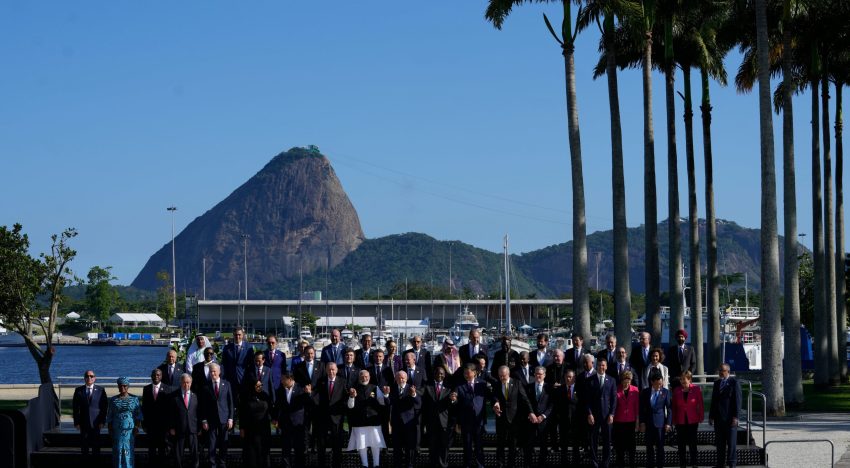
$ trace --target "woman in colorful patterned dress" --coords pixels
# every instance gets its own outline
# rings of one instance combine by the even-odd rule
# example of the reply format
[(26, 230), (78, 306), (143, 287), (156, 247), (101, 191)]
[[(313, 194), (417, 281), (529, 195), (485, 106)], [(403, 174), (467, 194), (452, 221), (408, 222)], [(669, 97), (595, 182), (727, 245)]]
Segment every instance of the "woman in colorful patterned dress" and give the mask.
[(134, 458), (135, 436), (138, 432), (138, 427), (142, 418), (141, 407), (138, 397), (129, 394), (129, 379), (125, 377), (120, 377), (117, 382), (119, 395), (110, 398), (107, 413), (106, 422), (109, 434), (112, 440), (113, 468), (134, 468)]

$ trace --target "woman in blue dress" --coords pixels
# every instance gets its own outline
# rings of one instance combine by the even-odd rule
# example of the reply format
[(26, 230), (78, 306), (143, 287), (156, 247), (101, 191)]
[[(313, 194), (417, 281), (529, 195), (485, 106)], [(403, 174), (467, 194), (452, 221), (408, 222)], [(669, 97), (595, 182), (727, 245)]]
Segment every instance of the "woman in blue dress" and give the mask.
[(141, 407), (138, 397), (129, 394), (129, 379), (125, 377), (120, 377), (117, 382), (119, 395), (112, 397), (109, 401), (106, 420), (109, 434), (112, 440), (113, 468), (134, 468), (134, 458), (135, 436), (138, 432), (138, 427), (142, 418)]

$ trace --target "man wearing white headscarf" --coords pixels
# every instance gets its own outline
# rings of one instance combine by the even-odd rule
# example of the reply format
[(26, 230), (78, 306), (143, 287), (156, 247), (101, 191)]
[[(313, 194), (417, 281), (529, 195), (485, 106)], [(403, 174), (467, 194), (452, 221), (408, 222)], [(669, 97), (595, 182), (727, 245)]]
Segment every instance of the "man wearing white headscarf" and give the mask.
[(204, 349), (212, 347), (209, 338), (204, 335), (197, 335), (195, 340), (189, 348), (186, 355), (186, 361), (185, 365), (186, 373), (191, 374), (194, 365), (205, 360), (204, 357)]

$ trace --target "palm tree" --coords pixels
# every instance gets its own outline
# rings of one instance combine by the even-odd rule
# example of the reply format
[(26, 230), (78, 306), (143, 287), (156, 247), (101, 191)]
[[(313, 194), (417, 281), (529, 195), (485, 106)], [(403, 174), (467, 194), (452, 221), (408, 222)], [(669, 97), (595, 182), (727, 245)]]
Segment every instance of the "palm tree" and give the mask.
[[(576, 33), (573, 32), (571, 4), (570, 0), (561, 0), (564, 11), (560, 37), (554, 31), (548, 18), (544, 17), (547, 26), (561, 47), (565, 64), (568, 136), (569, 140), (572, 182), (573, 234), (573, 254), (572, 258), (574, 330), (587, 337), (591, 335), (590, 316), (588, 297), (586, 226), (584, 188), (576, 90), (575, 63), (574, 58)], [(514, 6), (523, 4), (525, 0), (490, 0), (484, 17), (493, 24), (497, 29), (501, 29), (502, 25)]]
[[(773, 135), (771, 108), (770, 66), (766, 0), (755, 0), (756, 28), (756, 42), (758, 73), (760, 122), (761, 158), (761, 271), (762, 287), (764, 291), (779, 291), (779, 281), (778, 236)], [(761, 311), (763, 359), (762, 372), (763, 387), (767, 399), (766, 410), (770, 415), (781, 416), (785, 413), (783, 385), (783, 372), (780, 346), (781, 336), (779, 301), (777, 294), (763, 294)]]
[[(846, 47), (834, 57), (830, 70), (830, 74), (835, 86), (836, 101), (835, 130), (835, 198), (835, 229), (836, 251), (835, 260), (836, 282), (836, 316), (838, 328), (838, 339), (839, 373), (841, 382), (846, 382), (848, 378), (848, 369), (845, 361), (840, 358), (847, 355), (846, 339), (844, 339), (847, 318), (844, 243), (845, 245), (844, 230), (843, 180), (843, 88), (850, 80), (850, 57), (846, 52)], [(841, 38), (846, 44), (847, 36)]]
[(678, 179), (678, 169), (675, 122), (675, 91), (674, 87), (675, 73), (673, 30), (678, 2), (674, 0), (662, 0), (660, 7), (661, 19), (664, 33), (663, 37), (664, 53), (663, 69), (665, 77), (665, 86), (667, 129), (668, 196), (668, 270), (670, 305), (670, 313), (668, 342), (675, 342), (675, 332), (684, 327), (681, 242)]
[(837, 384), (839, 380), (836, 313), (835, 272), (835, 245), (833, 215), (831, 141), (829, 122), (829, 86), (828, 73), (829, 65), (828, 48), (822, 49), (823, 56), (822, 63), (824, 68), (821, 77), (821, 82), (823, 150), (824, 215), (824, 258), (823, 262), (825, 279), (824, 286), (825, 295), (824, 300), (824, 309), (827, 320), (828, 361), (829, 377), (829, 384)]
[[(784, 308), (783, 321), (785, 333), (784, 344), (784, 356), (801, 356), (800, 330), (799, 274), (796, 209), (796, 181), (794, 157), (793, 118), (792, 93), (794, 86), (794, 53), (792, 47), (792, 15), (791, 0), (784, 0), (783, 5), (782, 34), (782, 70), (783, 76), (782, 103), (783, 125), (783, 175), (784, 229), (784, 264), (785, 268), (784, 287)], [(804, 401), (801, 361), (797, 359), (786, 359), (783, 380), (786, 403), (799, 407)]]
[(605, 73), (607, 77), (611, 126), (612, 162), (613, 228), (615, 329), (618, 342), (631, 343), (631, 300), (628, 263), (628, 245), (622, 137), (617, 78), (617, 42), (615, 38), (615, 17), (636, 17), (641, 13), (637, 3), (625, 1), (589, 2), (576, 22), (579, 31), (602, 19), (602, 36), (600, 49), (605, 58)]

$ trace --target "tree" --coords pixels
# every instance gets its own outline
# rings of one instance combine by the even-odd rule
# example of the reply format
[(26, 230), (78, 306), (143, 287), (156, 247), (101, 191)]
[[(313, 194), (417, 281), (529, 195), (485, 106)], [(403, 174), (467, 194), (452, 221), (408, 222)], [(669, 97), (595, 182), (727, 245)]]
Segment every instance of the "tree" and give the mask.
[(167, 271), (162, 270), (156, 274), (156, 278), (160, 282), (160, 286), (157, 290), (157, 310), (159, 314), (161, 314), (167, 325), (174, 317), (176, 312), (174, 309), (173, 296), (174, 293), (170, 275)]
[(110, 313), (114, 308), (118, 300), (118, 295), (109, 282), (117, 279), (111, 275), (111, 266), (104, 268), (97, 266), (93, 266), (90, 270), (87, 276), (88, 280), (85, 293), (86, 301), (86, 306), (89, 314), (93, 319), (97, 319), (102, 324), (108, 320)]
[[(10, 230), (7, 226), (0, 226), (0, 318), (5, 326), (23, 337), (27, 347), (37, 366), (41, 383), (51, 383), (50, 368), (56, 349), (52, 344), (55, 332), (58, 309), (63, 298), (62, 289), (72, 280), (72, 272), (68, 265), (77, 254), (69, 245), (69, 241), (77, 235), (76, 229), (71, 228), (51, 236), (52, 243), (50, 252), (41, 254), (38, 259), (32, 257), (29, 253), (30, 242), (21, 225), (16, 223)], [(35, 342), (35, 331), (39, 331), (45, 338), (46, 348)], [(37, 302), (40, 296), (47, 302), (47, 310), (40, 309)]]
[[(572, 190), (572, 205), (573, 253), (572, 262), (573, 284), (573, 308), (575, 316), (575, 330), (585, 336), (590, 336), (590, 313), (588, 299), (586, 221), (582, 162), (576, 90), (575, 59), (574, 61), (576, 35), (578, 31), (573, 32), (571, 0), (561, 0), (564, 12), (560, 35), (556, 33), (545, 14), (544, 18), (547, 28), (561, 47), (565, 66), (568, 136), (570, 151)], [(525, 0), (490, 0), (484, 17), (493, 24), (497, 29), (501, 29), (502, 25), (514, 6), (523, 4)]]
[[(773, 134), (771, 104), (770, 69), (766, 0), (755, 0), (756, 26), (756, 45), (758, 70), (761, 158), (761, 275), (763, 291), (779, 291), (778, 237)], [(761, 320), (763, 359), (762, 374), (763, 387), (766, 397), (766, 410), (769, 415), (783, 416), (785, 412), (781, 350), (781, 335), (779, 301), (777, 294), (764, 294), (762, 299)]]

